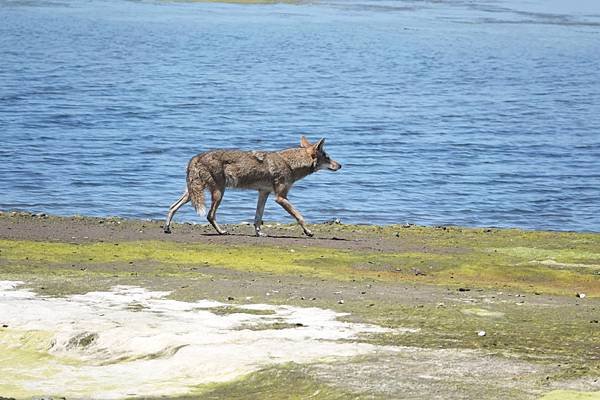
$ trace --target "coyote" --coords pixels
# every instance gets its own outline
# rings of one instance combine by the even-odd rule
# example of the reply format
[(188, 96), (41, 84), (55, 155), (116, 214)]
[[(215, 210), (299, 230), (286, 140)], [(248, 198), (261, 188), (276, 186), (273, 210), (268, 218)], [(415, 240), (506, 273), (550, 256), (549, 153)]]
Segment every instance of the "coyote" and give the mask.
[(176, 211), (190, 200), (198, 213), (203, 215), (207, 212), (204, 203), (204, 190), (208, 189), (211, 193), (212, 203), (206, 218), (220, 235), (229, 233), (220, 227), (216, 220), (216, 211), (220, 204), (226, 187), (257, 190), (259, 195), (254, 222), (256, 236), (267, 236), (261, 230), (262, 218), (266, 201), (270, 193), (275, 193), (275, 201), (297, 220), (307, 236), (313, 236), (312, 232), (308, 229), (302, 216), (286, 197), (295, 182), (314, 172), (323, 169), (337, 171), (342, 167), (340, 163), (330, 158), (324, 150), (324, 138), (312, 144), (302, 135), (300, 147), (274, 152), (261, 151), (215, 150), (196, 155), (189, 162), (187, 169), (187, 189), (179, 199), (169, 209), (164, 227), (164, 233), (170, 233), (170, 223)]

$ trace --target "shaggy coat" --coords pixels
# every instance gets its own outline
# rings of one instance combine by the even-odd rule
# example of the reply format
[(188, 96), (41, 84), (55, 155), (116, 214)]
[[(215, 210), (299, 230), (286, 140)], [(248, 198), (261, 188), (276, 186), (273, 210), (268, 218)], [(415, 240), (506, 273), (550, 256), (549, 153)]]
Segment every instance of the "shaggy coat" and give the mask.
[(306, 235), (312, 236), (312, 232), (307, 228), (301, 213), (287, 200), (287, 194), (295, 182), (320, 169), (339, 170), (342, 165), (331, 159), (324, 150), (324, 138), (313, 145), (303, 136), (300, 147), (273, 152), (262, 151), (214, 150), (196, 155), (190, 161), (187, 168), (187, 189), (180, 199), (170, 207), (164, 229), (165, 233), (170, 233), (170, 223), (175, 212), (190, 200), (199, 214), (206, 214), (204, 190), (208, 190), (211, 195), (211, 206), (206, 218), (219, 234), (228, 234), (216, 221), (216, 213), (226, 188), (250, 189), (257, 190), (259, 194), (254, 224), (256, 236), (264, 236), (261, 227), (265, 203), (270, 193), (275, 193), (275, 201), (297, 220)]

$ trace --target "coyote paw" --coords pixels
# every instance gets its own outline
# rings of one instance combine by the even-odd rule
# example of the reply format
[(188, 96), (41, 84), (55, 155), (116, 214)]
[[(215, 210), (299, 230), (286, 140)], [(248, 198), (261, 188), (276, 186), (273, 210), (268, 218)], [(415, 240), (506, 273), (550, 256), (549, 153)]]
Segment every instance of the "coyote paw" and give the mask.
[(164, 233), (166, 234), (170, 234), (172, 233), (169, 227), (165, 227), (164, 229)]
[(229, 231), (225, 230), (220, 230), (222, 231), (218, 231), (219, 235), (229, 235)]
[(305, 235), (309, 237), (313, 237), (314, 235), (310, 230), (306, 229), (304, 231)]

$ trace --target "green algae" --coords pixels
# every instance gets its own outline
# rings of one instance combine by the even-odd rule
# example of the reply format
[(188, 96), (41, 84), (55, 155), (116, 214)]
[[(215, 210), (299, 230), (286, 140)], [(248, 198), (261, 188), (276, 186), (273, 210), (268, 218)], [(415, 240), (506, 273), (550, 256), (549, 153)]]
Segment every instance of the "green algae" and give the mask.
[(196, 399), (200, 400), (217, 399), (274, 400), (299, 400), (304, 399), (327, 400), (339, 400), (352, 398), (357, 400), (366, 399), (378, 399), (378, 396), (363, 396), (340, 389), (320, 382), (316, 379), (301, 366), (294, 363), (289, 363), (282, 365), (261, 369), (232, 382), (208, 385), (198, 387), (195, 393), (189, 396), (178, 397), (177, 400), (186, 400)]
[(201, 310), (207, 310), (214, 314), (219, 315), (241, 314), (260, 315), (274, 315), (275, 311), (271, 310), (255, 309), (244, 308), (229, 306), (219, 306), (221, 307), (208, 308), (204, 308)]
[(0, 380), (0, 394), (17, 398), (29, 398), (39, 393), (27, 391), (21, 383), (31, 380), (35, 376), (40, 377), (40, 370), (49, 380), (59, 371), (58, 364), (78, 366), (77, 360), (53, 355), (48, 352), (52, 344), (53, 332), (34, 330), (27, 331), (7, 328), (0, 328), (0, 377), (12, 377), (11, 381)]
[[(99, 275), (121, 275), (141, 273), (157, 276), (180, 276), (198, 277), (206, 266), (270, 274), (305, 276), (346, 281), (414, 282), (455, 286), (470, 285), (486, 288), (503, 287), (532, 292), (572, 295), (577, 292), (583, 292), (592, 297), (600, 297), (600, 247), (592, 249), (599, 235), (580, 234), (584, 237), (574, 241), (573, 235), (512, 232), (519, 239), (516, 246), (505, 247), (508, 233), (490, 234), (468, 230), (449, 233), (430, 229), (417, 229), (412, 241), (429, 232), (421, 251), (399, 249), (395, 252), (364, 251), (295, 246), (291, 247), (232, 245), (186, 244), (154, 241), (86, 244), (0, 240), (1, 271), (8, 273), (19, 266), (35, 269), (38, 274), (82, 276), (90, 272)], [(540, 245), (543, 238), (547, 238), (546, 248), (534, 247)], [(556, 264), (537, 262), (541, 260), (553, 260)]]
[(558, 390), (547, 393), (538, 400), (600, 400), (600, 392), (584, 392), (568, 390)]
[[(504, 303), (488, 304), (485, 309), (479, 308), (465, 308), (460, 304), (447, 304), (443, 306), (432, 304), (409, 305), (399, 304), (349, 302), (344, 305), (353, 318), (359, 317), (372, 323), (387, 327), (407, 327), (417, 331), (400, 334), (388, 333), (370, 335), (365, 341), (379, 345), (405, 346), (425, 348), (444, 348), (477, 349), (502, 357), (518, 357), (529, 361), (553, 366), (560, 365), (559, 369), (548, 378), (557, 381), (585, 376), (600, 376), (600, 332), (596, 324), (589, 323), (598, 312), (593, 308), (581, 309), (575, 314), (569, 306), (544, 307)], [(482, 331), (487, 332), (484, 337), (477, 335)]]
[(243, 324), (236, 328), (238, 330), (250, 330), (254, 331), (269, 330), (276, 330), (295, 329), (305, 326), (300, 323), (292, 323), (281, 321), (274, 321), (269, 323), (265, 322), (266, 323), (252, 324)]

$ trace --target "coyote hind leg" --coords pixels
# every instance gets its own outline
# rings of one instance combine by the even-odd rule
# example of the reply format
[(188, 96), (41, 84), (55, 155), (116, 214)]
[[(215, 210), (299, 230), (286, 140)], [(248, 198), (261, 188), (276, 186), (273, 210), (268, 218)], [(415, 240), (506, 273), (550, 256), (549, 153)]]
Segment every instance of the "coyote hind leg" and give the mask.
[(256, 236), (266, 236), (266, 234), (261, 231), (262, 219), (264, 211), (266, 201), (269, 195), (268, 191), (259, 190), (259, 194), (256, 211), (254, 222)]
[(229, 233), (226, 230), (222, 229), (216, 221), (216, 212), (221, 202), (223, 196), (224, 188), (220, 189), (219, 188), (215, 188), (211, 190), (212, 202), (210, 210), (207, 215), (208, 220), (214, 228), (220, 235), (225, 235)]
[(190, 199), (188, 191), (186, 190), (179, 200), (178, 200), (170, 206), (164, 226), (164, 233), (171, 233), (170, 226), (173, 216), (180, 207), (187, 203)]

